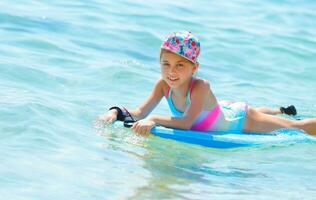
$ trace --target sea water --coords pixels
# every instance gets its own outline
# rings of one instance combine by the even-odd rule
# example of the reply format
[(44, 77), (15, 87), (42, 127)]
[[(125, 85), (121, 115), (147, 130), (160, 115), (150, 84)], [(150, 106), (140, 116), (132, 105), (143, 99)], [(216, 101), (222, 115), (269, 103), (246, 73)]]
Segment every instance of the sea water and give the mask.
[[(299, 111), (295, 120), (316, 116), (316, 3), (312, 0), (285, 0), (253, 1), (249, 0), (215, 1), (200, 0), (192, 1), (161, 1), (119, 0), (113, 1), (87, 0), (49, 1), (1, 0), (0, 5), (0, 193), (1, 199), (172, 199), (316, 199), (316, 144), (310, 142), (224, 150), (209, 148), (172, 141), (152, 136), (146, 139), (138, 136), (128, 130), (95, 124), (95, 119), (112, 105), (124, 105), (129, 108), (135, 108), (148, 96), (156, 80), (160, 77), (159, 60), (159, 47), (165, 35), (176, 30), (190, 30), (200, 38), (202, 49), (198, 76), (210, 81), (211, 88), (218, 99), (244, 101), (253, 106), (279, 107), (294, 104)], [(164, 99), (153, 113), (168, 115), (169, 111)]]

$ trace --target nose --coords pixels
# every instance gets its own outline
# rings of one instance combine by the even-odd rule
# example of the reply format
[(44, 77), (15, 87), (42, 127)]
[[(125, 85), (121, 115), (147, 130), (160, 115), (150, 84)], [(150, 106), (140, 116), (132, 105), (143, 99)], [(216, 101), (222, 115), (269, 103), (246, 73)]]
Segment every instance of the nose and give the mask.
[(170, 69), (170, 73), (173, 74), (175, 74), (177, 72), (176, 67), (172, 66)]

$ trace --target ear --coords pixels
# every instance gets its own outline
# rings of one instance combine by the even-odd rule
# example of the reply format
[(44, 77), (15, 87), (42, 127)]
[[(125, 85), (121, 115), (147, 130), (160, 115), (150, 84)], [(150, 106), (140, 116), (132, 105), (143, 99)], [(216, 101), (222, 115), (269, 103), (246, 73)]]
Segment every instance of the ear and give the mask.
[(196, 62), (193, 67), (193, 74), (197, 71), (199, 67), (199, 63), (197, 62)]

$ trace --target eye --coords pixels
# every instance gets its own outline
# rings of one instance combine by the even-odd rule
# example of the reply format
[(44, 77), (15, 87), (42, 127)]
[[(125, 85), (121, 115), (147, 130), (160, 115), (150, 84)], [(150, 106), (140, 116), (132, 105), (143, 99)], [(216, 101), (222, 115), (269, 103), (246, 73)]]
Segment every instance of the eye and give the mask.
[(181, 63), (179, 63), (178, 65), (177, 63), (177, 68), (181, 68), (180, 69), (184, 67), (185, 66)]

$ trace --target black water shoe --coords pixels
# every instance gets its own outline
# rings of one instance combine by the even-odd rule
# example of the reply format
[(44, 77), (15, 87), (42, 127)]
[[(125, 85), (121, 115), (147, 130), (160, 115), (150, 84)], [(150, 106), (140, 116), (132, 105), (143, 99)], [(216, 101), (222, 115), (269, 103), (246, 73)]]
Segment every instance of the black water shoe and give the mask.
[(297, 113), (296, 109), (294, 105), (291, 105), (285, 108), (286, 107), (280, 107), (280, 111), (284, 114), (290, 115), (294, 115), (294, 117)]

